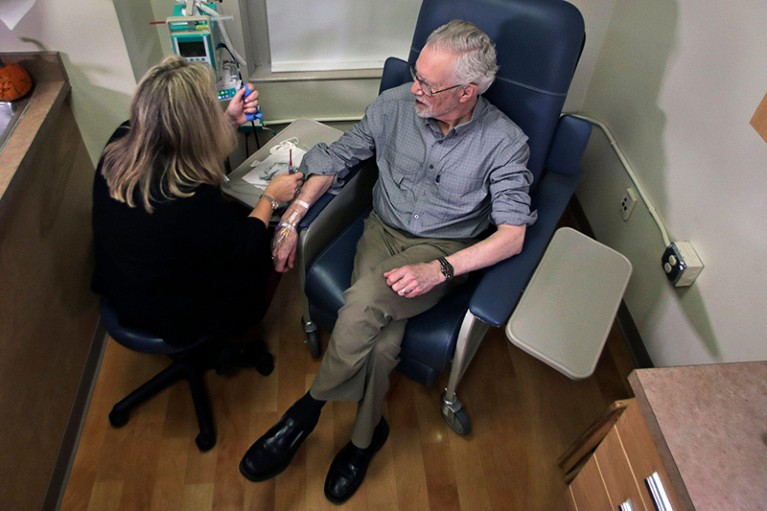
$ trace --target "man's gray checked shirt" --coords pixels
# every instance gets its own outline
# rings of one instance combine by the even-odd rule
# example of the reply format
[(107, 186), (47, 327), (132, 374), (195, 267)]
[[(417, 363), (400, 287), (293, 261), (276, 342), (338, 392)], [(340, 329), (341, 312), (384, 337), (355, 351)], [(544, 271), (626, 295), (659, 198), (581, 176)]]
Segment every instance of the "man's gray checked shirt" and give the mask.
[(308, 175), (343, 175), (345, 170), (374, 155), (379, 169), (379, 178), (374, 189), (374, 208), (382, 220), (391, 226), (420, 237), (443, 238), (476, 238), (491, 224), (529, 225), (535, 221), (537, 212), (531, 212), (528, 191), (533, 177), (526, 167), (529, 156), (527, 137), (518, 126), (480, 95), (470, 121), (453, 129), (444, 137), (435, 120), (416, 116), (414, 97), (407, 84), (382, 93), (367, 109), (363, 119), (331, 145), (321, 144), (311, 149), (303, 158), (301, 171)]

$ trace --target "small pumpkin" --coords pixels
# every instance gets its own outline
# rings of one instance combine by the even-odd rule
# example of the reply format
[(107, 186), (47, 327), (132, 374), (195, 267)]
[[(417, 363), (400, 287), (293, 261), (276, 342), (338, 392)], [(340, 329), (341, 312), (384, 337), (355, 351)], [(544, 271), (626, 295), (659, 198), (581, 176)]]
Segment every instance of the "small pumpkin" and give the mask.
[(13, 101), (21, 98), (30, 92), (32, 85), (32, 79), (26, 70), (21, 66), (15, 63), (4, 63), (0, 59), (0, 101)]

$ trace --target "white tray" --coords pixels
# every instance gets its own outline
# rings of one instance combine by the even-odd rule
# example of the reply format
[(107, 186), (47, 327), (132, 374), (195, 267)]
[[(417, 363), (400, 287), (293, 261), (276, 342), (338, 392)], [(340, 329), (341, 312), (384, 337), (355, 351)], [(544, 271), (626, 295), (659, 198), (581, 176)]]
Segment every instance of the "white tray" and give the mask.
[(625, 256), (571, 228), (563, 227), (556, 231), (543, 257), (506, 326), (506, 335), (513, 344), (573, 379), (586, 378), (593, 373), (620, 304), (632, 270), (631, 264)]

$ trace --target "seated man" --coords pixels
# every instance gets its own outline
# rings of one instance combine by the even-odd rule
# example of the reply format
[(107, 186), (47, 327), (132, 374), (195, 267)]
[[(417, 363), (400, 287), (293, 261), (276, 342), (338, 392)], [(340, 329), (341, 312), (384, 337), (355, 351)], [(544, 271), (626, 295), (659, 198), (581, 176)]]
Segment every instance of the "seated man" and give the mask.
[[(348, 499), (361, 484), (370, 461), (387, 439), (388, 429), (382, 410), (391, 371), (397, 364), (407, 319), (433, 307), (450, 288), (465, 279), (466, 274), (517, 254), (522, 248), (526, 227), (535, 221), (528, 192), (532, 177), (526, 166), (529, 156), (527, 138), (520, 128), (480, 95), (492, 84), (498, 67), (493, 42), (473, 24), (455, 20), (432, 32), (412, 71), (414, 82), (383, 92), (368, 108), (364, 118), (332, 145), (319, 144), (303, 158), (302, 171), (310, 176), (282, 220), (273, 250), (277, 271), (285, 271), (293, 266), (297, 241), (295, 225), (312, 203), (328, 189), (336, 174), (374, 155), (379, 168), (379, 178), (373, 190), (374, 209), (365, 222), (363, 234), (358, 244), (352, 279), (320, 369), (310, 389), (288, 412), (247, 451), (239, 467), (244, 475), (254, 481), (269, 479), (284, 470), (307, 435), (313, 430), (326, 400), (357, 400), (358, 410), (350, 442), (340, 451), (332, 463), (325, 484), (325, 495), (336, 504)], [(483, 237), (492, 222), (498, 229)]]

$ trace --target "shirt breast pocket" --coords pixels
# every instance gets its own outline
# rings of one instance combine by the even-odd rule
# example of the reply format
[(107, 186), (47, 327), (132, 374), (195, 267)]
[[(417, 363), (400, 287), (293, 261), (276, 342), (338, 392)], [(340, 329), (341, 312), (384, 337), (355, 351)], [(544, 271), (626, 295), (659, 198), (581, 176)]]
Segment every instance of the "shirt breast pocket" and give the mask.
[(390, 200), (394, 203), (413, 199), (412, 194), (422, 166), (422, 162), (408, 155), (392, 151), (388, 151), (383, 157), (383, 163), (386, 168), (380, 168), (379, 178), (383, 183)]
[(475, 205), (482, 201), (487, 194), (487, 190), (484, 183), (484, 179), (475, 177), (447, 173), (439, 175), (438, 187), (440, 198), (453, 204), (470, 205)]

